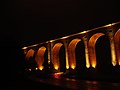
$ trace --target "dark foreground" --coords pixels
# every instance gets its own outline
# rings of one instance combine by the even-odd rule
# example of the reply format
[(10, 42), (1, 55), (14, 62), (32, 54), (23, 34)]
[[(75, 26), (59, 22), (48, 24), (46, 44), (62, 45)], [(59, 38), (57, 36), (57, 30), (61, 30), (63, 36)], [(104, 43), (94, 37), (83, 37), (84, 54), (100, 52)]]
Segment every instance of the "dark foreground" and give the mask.
[(13, 77), (15, 78), (10, 80), (6, 83), (8, 83), (7, 86), (2, 87), (5, 88), (13, 90), (52, 90), (50, 89), (56, 90), (54, 89), (63, 90), (61, 89), (66, 90), (120, 90), (120, 83), (118, 82), (110, 82), (104, 81), (106, 82), (102, 81), (97, 81), (83, 80), (79, 80), (67, 78), (55, 78), (57, 79), (53, 78), (49, 77), (50, 78), (39, 78), (32, 76), (28, 77), (22, 76), (15, 76), (17, 77)]

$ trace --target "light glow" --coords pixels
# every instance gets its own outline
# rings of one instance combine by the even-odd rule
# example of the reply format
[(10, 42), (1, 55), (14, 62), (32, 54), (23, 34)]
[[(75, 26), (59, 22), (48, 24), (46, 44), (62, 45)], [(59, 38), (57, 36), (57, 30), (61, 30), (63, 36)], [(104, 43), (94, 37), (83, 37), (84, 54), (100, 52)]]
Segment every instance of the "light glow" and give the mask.
[(61, 43), (57, 43), (53, 46), (52, 53), (52, 62), (55, 69), (58, 70), (60, 66), (59, 53), (60, 49), (63, 44)]
[(72, 64), (71, 67), (73, 69), (75, 69), (75, 65)]
[(69, 69), (69, 65), (66, 65), (66, 69)]
[(43, 66), (42, 66), (44, 62), (44, 56), (46, 49), (43, 45), (42, 47), (40, 47), (36, 55), (35, 60), (40, 70), (44, 69), (43, 68)]
[(94, 69), (96, 66), (96, 64), (95, 59), (91, 64)]
[(87, 63), (86, 66), (88, 69), (90, 66), (90, 64)]
[(86, 67), (89, 68), (90, 66), (89, 58), (89, 54), (88, 49), (87, 42), (85, 42), (85, 53), (86, 63)]
[(116, 66), (117, 62), (116, 63), (116, 58), (115, 51), (114, 44), (115, 43), (111, 42), (111, 50), (112, 62), (113, 66)]
[(66, 61), (66, 69), (69, 69), (69, 65), (68, 56), (68, 52), (67, 48), (68, 50), (67, 45), (65, 41), (64, 45), (65, 43), (65, 49)]
[(108, 24), (108, 25), (105, 26), (108, 27), (112, 26), (112, 24)]
[(60, 66), (56, 65), (53, 67), (57, 70), (60, 68), (58, 67)]
[(43, 68), (45, 67), (41, 66), (40, 65), (39, 70), (43, 70)]
[(115, 33), (114, 38), (115, 46), (116, 54), (116, 58), (119, 66), (120, 64), (120, 29), (117, 29), (119, 30)]
[(35, 70), (38, 70), (38, 68), (35, 68)]
[(30, 67), (28, 70), (31, 71)]
[(55, 78), (59, 79), (60, 77), (63, 73), (64, 72), (58, 72), (60, 73), (55, 73), (53, 74), (54, 78)]
[(22, 49), (27, 49), (27, 47), (23, 47)]

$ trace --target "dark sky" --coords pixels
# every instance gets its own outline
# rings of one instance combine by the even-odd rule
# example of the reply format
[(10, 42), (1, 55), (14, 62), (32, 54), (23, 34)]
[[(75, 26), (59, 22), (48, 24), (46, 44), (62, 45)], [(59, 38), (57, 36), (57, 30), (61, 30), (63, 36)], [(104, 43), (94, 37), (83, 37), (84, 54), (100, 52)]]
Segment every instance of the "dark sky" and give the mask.
[(119, 2), (114, 0), (66, 0), (6, 0), (8, 1), (3, 0), (2, 2), (1, 0), (1, 14), (2, 22), (1, 26), (2, 26), (0, 33), (2, 30), (1, 37), (2, 41), (7, 42), (11, 40), (16, 41), (21, 45), (23, 46), (27, 46), (33, 44), (38, 43), (57, 38), (71, 34), (77, 33), (82, 31), (111, 23), (120, 21), (120, 9)]

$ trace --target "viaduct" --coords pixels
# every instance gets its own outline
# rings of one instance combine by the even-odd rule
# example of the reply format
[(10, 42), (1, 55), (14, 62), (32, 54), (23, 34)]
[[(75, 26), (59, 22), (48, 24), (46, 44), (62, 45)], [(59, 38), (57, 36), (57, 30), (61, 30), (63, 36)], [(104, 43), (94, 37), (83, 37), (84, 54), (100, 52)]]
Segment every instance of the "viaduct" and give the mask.
[[(63, 37), (41, 43), (36, 44), (28, 46), (21, 48), (24, 50), (25, 58), (26, 62), (28, 62), (32, 59), (34, 63), (36, 63), (35, 69), (43, 70), (47, 67), (52, 68), (59, 72), (65, 72), (66, 70), (73, 69), (73, 70), (77, 68), (79, 69), (83, 67), (86, 68), (102, 68), (103, 66), (107, 68), (108, 67), (111, 65), (112, 67), (116, 66), (120, 66), (120, 22), (115, 22), (117, 23), (113, 23), (99, 27), (89, 30), (88, 30), (78, 33)], [(33, 70), (30, 68), (29, 66), (29, 70)], [(53, 64), (52, 65), (52, 66), (49, 65)]]

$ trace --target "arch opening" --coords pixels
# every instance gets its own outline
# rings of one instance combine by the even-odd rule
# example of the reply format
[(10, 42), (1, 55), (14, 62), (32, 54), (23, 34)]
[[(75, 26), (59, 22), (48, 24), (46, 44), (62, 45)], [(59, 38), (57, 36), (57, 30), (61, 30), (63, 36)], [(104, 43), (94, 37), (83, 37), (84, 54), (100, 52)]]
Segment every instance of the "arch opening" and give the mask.
[(25, 59), (25, 60), (29, 60), (30, 57), (33, 57), (35, 51), (32, 49), (30, 49), (27, 53)]
[(69, 43), (68, 48), (68, 57), (69, 65), (71, 69), (75, 69), (76, 67), (76, 52), (75, 54), (76, 45), (79, 44), (77, 43), (81, 41), (81, 39), (76, 38), (78, 39), (74, 39)]
[(59, 52), (60, 64), (60, 72), (66, 72), (66, 58), (65, 49), (64, 45), (62, 45)]
[(59, 55), (60, 57), (59, 53), (60, 55), (59, 51), (60, 53), (60, 49), (63, 44), (61, 43), (56, 43), (53, 48), (52, 51), (52, 63), (55, 70), (60, 70), (60, 60)]
[(95, 48), (96, 54), (97, 66), (96, 67), (99, 72), (99, 73), (104, 74), (110, 74), (110, 73), (112, 69), (112, 65), (111, 60), (112, 62), (111, 51), (110, 42), (109, 38), (105, 35), (104, 35), (100, 37), (99, 37), (96, 42)]
[(78, 44), (76, 46), (76, 51), (75, 49), (76, 57), (76, 71), (77, 75), (81, 76), (85, 76), (86, 68), (86, 64), (85, 51), (85, 46), (83, 41), (82, 41), (78, 42)]
[(37, 52), (35, 59), (36, 62), (40, 71), (41, 70), (45, 67), (43, 66), (44, 60), (44, 56), (46, 49), (46, 47), (40, 47)]
[(35, 51), (32, 49), (30, 49), (27, 53), (25, 58), (26, 62), (26, 66), (27, 64), (26, 68), (30, 71), (35, 69), (36, 67), (36, 63), (34, 59), (34, 55)]
[(106, 34), (101, 33), (97, 33), (95, 34), (90, 38), (88, 43), (89, 53), (90, 62), (92, 67), (95, 68), (97, 64), (96, 57), (96, 51), (95, 46), (96, 42), (98, 39), (100, 37)]

